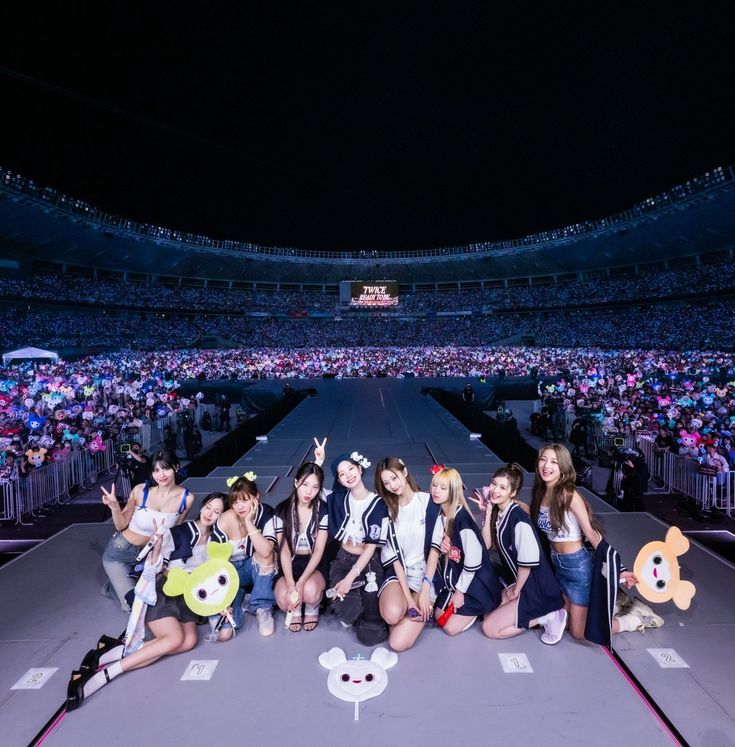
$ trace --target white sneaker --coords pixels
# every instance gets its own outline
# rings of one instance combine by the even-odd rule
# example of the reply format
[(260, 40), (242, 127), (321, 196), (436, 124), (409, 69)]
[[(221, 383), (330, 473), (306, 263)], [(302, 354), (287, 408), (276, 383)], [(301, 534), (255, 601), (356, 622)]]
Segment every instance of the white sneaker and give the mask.
[(656, 614), (650, 607), (640, 600), (636, 598), (633, 602), (630, 612), (639, 617), (645, 627), (652, 628), (659, 628), (663, 626), (664, 622), (663, 618)]
[(616, 615), (614, 618), (618, 620), (619, 632), (644, 632), (645, 626), (640, 616), (631, 611), (623, 615)]
[(544, 644), (551, 645), (555, 645), (561, 640), (566, 626), (567, 618), (567, 611), (563, 608), (553, 613), (554, 617), (543, 625), (545, 631), (541, 636), (541, 640)]
[(621, 591), (618, 591), (614, 608), (614, 616), (621, 616), (627, 614), (630, 610), (633, 603), (633, 600)]
[(258, 629), (261, 636), (269, 636), (273, 634), (275, 630), (275, 625), (273, 617), (272, 610), (267, 608), (261, 608), (256, 610), (256, 616), (258, 623)]

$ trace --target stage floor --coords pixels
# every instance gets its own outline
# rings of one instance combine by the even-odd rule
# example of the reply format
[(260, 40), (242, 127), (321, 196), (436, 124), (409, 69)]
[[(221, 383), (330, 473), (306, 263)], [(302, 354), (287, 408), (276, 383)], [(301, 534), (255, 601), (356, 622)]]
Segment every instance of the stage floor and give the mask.
[[(574, 745), (673, 744), (671, 737), (603, 647), (573, 641), (567, 634), (555, 648), (542, 645), (537, 630), (503, 642), (484, 639), (478, 626), (451, 640), (437, 628), (426, 628), (414, 649), (400, 655), (384, 694), (362, 703), (359, 722), (353, 720), (353, 706), (330, 695), (317, 655), (335, 646), (367, 658), (371, 653), (327, 614), (313, 633), (288, 634), (278, 612), (276, 635), (260, 638), (252, 616), (235, 639), (223, 645), (200, 642), (194, 650), (118, 678), (65, 717), (47, 741), (47, 745), (228, 743), (253, 738), (317, 745), (347, 742), (352, 745), (394, 744), (430, 740), (434, 744), (474, 741), (515, 745), (537, 743)], [(127, 622), (114, 603), (98, 594), (104, 578), (100, 557), (112, 529), (108, 524), (74, 525), (0, 569), (0, 715), (4, 745), (26, 745), (64, 699), (69, 674), (101, 634), (119, 634)], [(386, 455), (400, 455), (425, 489), (435, 460), (459, 468), (469, 489), (485, 484), (500, 461), (430, 398), (420, 394), (421, 380), (377, 379), (317, 382), (318, 396), (307, 399), (235, 465), (218, 467), (211, 476), (186, 481), (199, 497), (214, 489), (223, 489), (226, 477), (254, 470), (268, 503), (275, 504), (289, 493), (295, 469), (311, 452), (314, 437), (328, 436), (327, 465), (339, 452), (358, 450), (375, 464)], [(665, 604), (659, 610), (667, 623), (659, 630), (618, 635), (613, 643), (617, 652), (690, 745), (735, 745), (735, 701), (732, 690), (735, 602), (730, 591), (735, 580), (735, 568), (695, 543), (681, 561), (683, 576), (697, 584), (697, 595), (687, 613)], [(664, 536), (666, 527), (649, 515), (621, 514), (588, 493), (607, 526), (609, 539), (630, 566), (641, 544)], [(671, 649), (689, 668), (662, 668), (651, 649)], [(210, 680), (181, 681), (183, 674), (202, 670), (194, 662), (216, 661)], [(38, 689), (10, 689), (20, 680), (44, 685)]]

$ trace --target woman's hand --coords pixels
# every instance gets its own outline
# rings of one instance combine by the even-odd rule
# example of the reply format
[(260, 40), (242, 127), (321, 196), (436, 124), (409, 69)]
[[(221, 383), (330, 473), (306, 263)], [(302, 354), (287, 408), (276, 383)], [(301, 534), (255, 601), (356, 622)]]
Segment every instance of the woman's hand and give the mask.
[(158, 526), (156, 520), (153, 519), (154, 534), (152, 536), (153, 544), (147, 559), (147, 563), (150, 565), (156, 565), (159, 559), (161, 550), (163, 534), (158, 531)]
[(458, 611), (464, 604), (464, 593), (460, 591), (455, 591), (452, 596), (451, 603), (454, 607), (455, 611)]
[(482, 490), (475, 489), (473, 492), (475, 500), (479, 507), (482, 513), (486, 513), (490, 507), (490, 503), (488, 497), (489, 488), (483, 486)]
[(519, 591), (518, 593), (515, 583), (503, 589), (501, 595), (502, 603), (504, 604), (515, 600), (519, 598)]
[(452, 545), (451, 541), (450, 541), (449, 537), (445, 534), (442, 538), (442, 542), (439, 547), (439, 551), (442, 555), (446, 555), (449, 551), (449, 549)]
[[(430, 601), (430, 593), (428, 584), (422, 584), (422, 588), (418, 600), (418, 608), (422, 616), (420, 619), (424, 622), (427, 622), (431, 616), (433, 606)], [(417, 622), (419, 618), (416, 618)]]
[(639, 581), (637, 577), (633, 573), (629, 571), (623, 571), (620, 575), (620, 580), (625, 585), (627, 589), (633, 588)]
[(119, 503), (116, 494), (115, 484), (113, 481), (109, 492), (103, 486), (101, 487), (102, 493), (102, 501), (105, 506), (109, 508), (113, 511), (116, 509), (120, 509)]
[(351, 589), (352, 582), (347, 577), (339, 581), (336, 585), (335, 583), (334, 589), (338, 597), (344, 599), (347, 595)]
[(316, 437), (314, 437), (314, 442), (315, 446), (314, 451), (314, 460), (317, 465), (321, 466), (325, 459), (326, 453), (325, 449), (327, 441), (327, 437), (324, 437), (323, 441), (320, 443)]
[(244, 522), (247, 526), (247, 523), (252, 523), (254, 526), (255, 518), (257, 513), (258, 505), (258, 501), (252, 498), (247, 501), (247, 507), (244, 518)]
[(287, 611), (292, 611), (300, 607), (302, 603), (302, 594), (296, 583), (292, 585), (287, 585)]

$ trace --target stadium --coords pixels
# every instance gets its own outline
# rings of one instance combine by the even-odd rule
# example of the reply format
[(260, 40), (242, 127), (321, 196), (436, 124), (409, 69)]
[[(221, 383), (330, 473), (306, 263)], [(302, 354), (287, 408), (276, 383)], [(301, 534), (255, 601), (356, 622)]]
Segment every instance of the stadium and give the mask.
[[(417, 17), (400, 8), (388, 25), (363, 10), (258, 11), (204, 20), (196, 38), (161, 39), (158, 17), (142, 32), (133, 18), (118, 17), (108, 38), (92, 33), (104, 19), (11, 19), (19, 33), (0, 69), (7, 114), (0, 156), (0, 451), (3, 724), (8, 744), (196, 743), (235, 738), (295, 738), (307, 745), (466, 738), (515, 745), (542, 739), (553, 744), (735, 744), (735, 712), (730, 695), (735, 604), (726, 590), (735, 578), (735, 256), (735, 140), (725, 124), (732, 71), (723, 63), (726, 21), (693, 10), (640, 18), (641, 35), (618, 43), (615, 35), (631, 22), (612, 13), (604, 33), (592, 19), (549, 18), (553, 39), (517, 12), (468, 5), (454, 12), (438, 6)], [(149, 578), (155, 592), (127, 575), (139, 548), (175, 568), (179, 525), (197, 534), (189, 553), (235, 539), (227, 521), (240, 532), (239, 584), (229, 617), (169, 611), (163, 572)], [(505, 555), (490, 497), (499, 478), (513, 485), (517, 467), (521, 486), (513, 493), (538, 553), (527, 577)], [(617, 559), (612, 593), (575, 603), (555, 564), (576, 544), (588, 559), (607, 543)], [(541, 499), (550, 443), (571, 468), (571, 495), (591, 512), (574, 537), (537, 520), (556, 492)], [(507, 636), (495, 626), (540, 567), (547, 567), (565, 606), (557, 636), (550, 622), (520, 624), (521, 600)], [(388, 477), (395, 474), (409, 503), (425, 495), (420, 527), (441, 525), (410, 573)], [(343, 666), (333, 647), (380, 665), (381, 697), (339, 693), (325, 669)], [(645, 596), (640, 557), (648, 542), (670, 547), (683, 538), (668, 562), (684, 596)], [(468, 531), (484, 559), (470, 570), (467, 534), (454, 541), (435, 486), (456, 473)], [(385, 510), (384, 528), (343, 539), (333, 520), (348, 522), (363, 489)], [(450, 617), (485, 571), (496, 580), (503, 600)], [(313, 526), (296, 511), (304, 476), (317, 478)], [(295, 580), (297, 555), (315, 559), (303, 576), (321, 580), (313, 600)], [(150, 494), (154, 513), (171, 517), (163, 539), (141, 518)], [(59, 60), (53, 20), (66, 27), (78, 51)], [(134, 30), (147, 54), (124, 66), (121, 53)], [(588, 627), (595, 601), (606, 609), (604, 641)], [(237, 502), (247, 500), (272, 521), (237, 518)], [(352, 588), (333, 574), (346, 557), (355, 564)], [(588, 82), (592, 71), (621, 97), (615, 103)], [(422, 608), (424, 581), (438, 594), (430, 614)], [(357, 620), (340, 618), (349, 600), (363, 604)], [(456, 551), (466, 583), (446, 575)], [(48, 42), (36, 56), (27, 47), (35, 31)], [(351, 463), (361, 474), (350, 489), (343, 474)], [(176, 496), (177, 510), (164, 512), (161, 496)], [(266, 593), (257, 570), (273, 566)], [(524, 32), (508, 41), (499, 21)], [(346, 516), (332, 506), (344, 494)], [(205, 519), (221, 500), (221, 517)]]

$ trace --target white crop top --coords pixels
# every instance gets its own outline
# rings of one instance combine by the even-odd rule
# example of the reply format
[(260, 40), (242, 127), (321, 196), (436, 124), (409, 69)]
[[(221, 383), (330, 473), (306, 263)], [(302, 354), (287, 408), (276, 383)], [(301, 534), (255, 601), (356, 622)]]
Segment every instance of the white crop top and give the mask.
[(128, 527), (134, 533), (145, 536), (151, 535), (155, 532), (154, 521), (157, 528), (163, 526), (169, 529), (175, 526), (179, 517), (179, 512), (169, 512), (165, 513), (149, 508), (136, 507), (131, 517)]
[(578, 541), (582, 540), (582, 531), (578, 521), (574, 513), (570, 511), (565, 513), (564, 520), (564, 525), (555, 533), (551, 525), (548, 507), (540, 506), (539, 513), (537, 519), (537, 525), (541, 531), (545, 532), (550, 542)]

